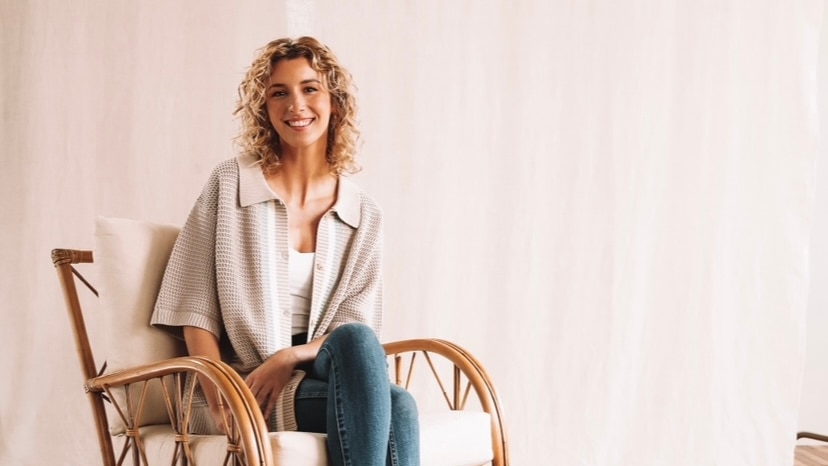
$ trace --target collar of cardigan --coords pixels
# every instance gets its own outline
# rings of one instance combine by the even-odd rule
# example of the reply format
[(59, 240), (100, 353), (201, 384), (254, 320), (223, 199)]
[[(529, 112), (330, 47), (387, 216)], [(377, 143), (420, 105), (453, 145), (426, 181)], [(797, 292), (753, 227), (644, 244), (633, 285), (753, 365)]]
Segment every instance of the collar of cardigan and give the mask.
[[(236, 158), (239, 170), (239, 201), (242, 208), (255, 204), (272, 200), (277, 200), (281, 201), (275, 193), (269, 187), (262, 171), (253, 156), (243, 155)], [(337, 185), (337, 199), (332, 209), (342, 221), (354, 228), (359, 227), (361, 217), (360, 212), (361, 191), (355, 184), (340, 176)]]

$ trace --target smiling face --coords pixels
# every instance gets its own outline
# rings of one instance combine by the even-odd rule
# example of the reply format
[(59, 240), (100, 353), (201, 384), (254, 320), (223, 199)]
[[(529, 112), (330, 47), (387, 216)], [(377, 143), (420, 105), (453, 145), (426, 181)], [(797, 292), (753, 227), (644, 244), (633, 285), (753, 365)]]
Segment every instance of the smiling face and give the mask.
[(304, 58), (279, 60), (273, 68), (267, 93), (266, 106), (271, 124), (279, 136), (282, 155), (294, 154), (299, 150), (317, 150), (324, 158), (327, 142), (327, 134), (332, 111), (331, 97), (324, 84), (322, 76), (310, 66), (309, 61)]

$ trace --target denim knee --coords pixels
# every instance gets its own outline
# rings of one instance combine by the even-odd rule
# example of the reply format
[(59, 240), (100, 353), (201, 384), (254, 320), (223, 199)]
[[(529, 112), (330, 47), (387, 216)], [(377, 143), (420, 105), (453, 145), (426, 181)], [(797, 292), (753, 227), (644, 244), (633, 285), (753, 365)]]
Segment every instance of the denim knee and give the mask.
[(384, 360), (385, 355), (384, 351), (376, 335), (372, 329), (366, 325), (358, 323), (351, 323), (340, 326), (331, 333), (324, 344), (325, 345), (331, 347), (347, 349), (346, 353), (358, 355), (366, 356), (366, 352), (370, 354), (373, 350), (374, 353), (380, 352)]
[(418, 410), (413, 396), (401, 387), (391, 384), (391, 422), (388, 457), (386, 464), (397, 466), (420, 466), (420, 452)]
[(364, 370), (375, 371), (387, 371), (387, 365), (385, 352), (376, 335), (372, 329), (364, 324), (350, 323), (339, 327), (329, 334), (321, 349), (313, 366), (315, 373), (323, 375), (323, 379), (327, 377), (329, 361), (333, 361), (342, 368), (354, 369), (360, 372)]
[(335, 340), (342, 340), (342, 343), (360, 343), (368, 341), (374, 342), (374, 341), (378, 342), (376, 335), (370, 327), (364, 324), (358, 323), (348, 323), (338, 327), (328, 336), (328, 341)]
[(410, 392), (399, 386), (391, 384), (391, 396), (392, 416), (394, 419), (405, 420), (416, 420), (418, 417), (418, 408), (415, 399)]

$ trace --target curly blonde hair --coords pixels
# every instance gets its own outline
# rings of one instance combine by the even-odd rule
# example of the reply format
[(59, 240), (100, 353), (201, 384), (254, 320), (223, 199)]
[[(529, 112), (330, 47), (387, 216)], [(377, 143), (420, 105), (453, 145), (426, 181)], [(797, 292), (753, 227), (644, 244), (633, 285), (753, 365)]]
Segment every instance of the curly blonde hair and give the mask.
[(265, 173), (276, 173), (281, 165), (281, 146), (278, 134), (271, 125), (266, 105), (267, 89), (272, 71), (278, 61), (286, 59), (306, 58), (313, 69), (322, 75), (324, 84), (331, 96), (332, 113), (329, 124), (326, 157), (331, 174), (338, 175), (357, 172), (361, 168), (355, 163), (356, 148), (359, 135), (356, 119), (357, 107), (351, 74), (342, 67), (330, 49), (313, 37), (301, 37), (297, 39), (283, 38), (272, 41), (259, 50), (238, 89), (239, 96), (234, 114), (240, 117), (242, 128), (236, 141), (246, 153), (256, 156)]

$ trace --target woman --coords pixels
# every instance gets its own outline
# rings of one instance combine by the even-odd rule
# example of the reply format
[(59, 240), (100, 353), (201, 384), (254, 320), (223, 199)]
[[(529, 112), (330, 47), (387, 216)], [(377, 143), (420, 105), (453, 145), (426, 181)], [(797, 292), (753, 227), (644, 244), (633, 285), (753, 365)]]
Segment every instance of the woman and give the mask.
[[(382, 318), (382, 216), (377, 204), (342, 176), (355, 171), (356, 107), (350, 76), (327, 47), (310, 37), (275, 40), (260, 50), (239, 88), (238, 109), (243, 128), (239, 139), (243, 154), (216, 167), (180, 234), (169, 261), (151, 323), (185, 339), (189, 353), (228, 361), (246, 380), (272, 430), (295, 430), (327, 433), (329, 459), (334, 465), (415, 465), (419, 463), (419, 440), (416, 404), (407, 392), (389, 383), (384, 352), (377, 338)], [(214, 389), (197, 390), (191, 429), (199, 434), (223, 432), (222, 411)]]

